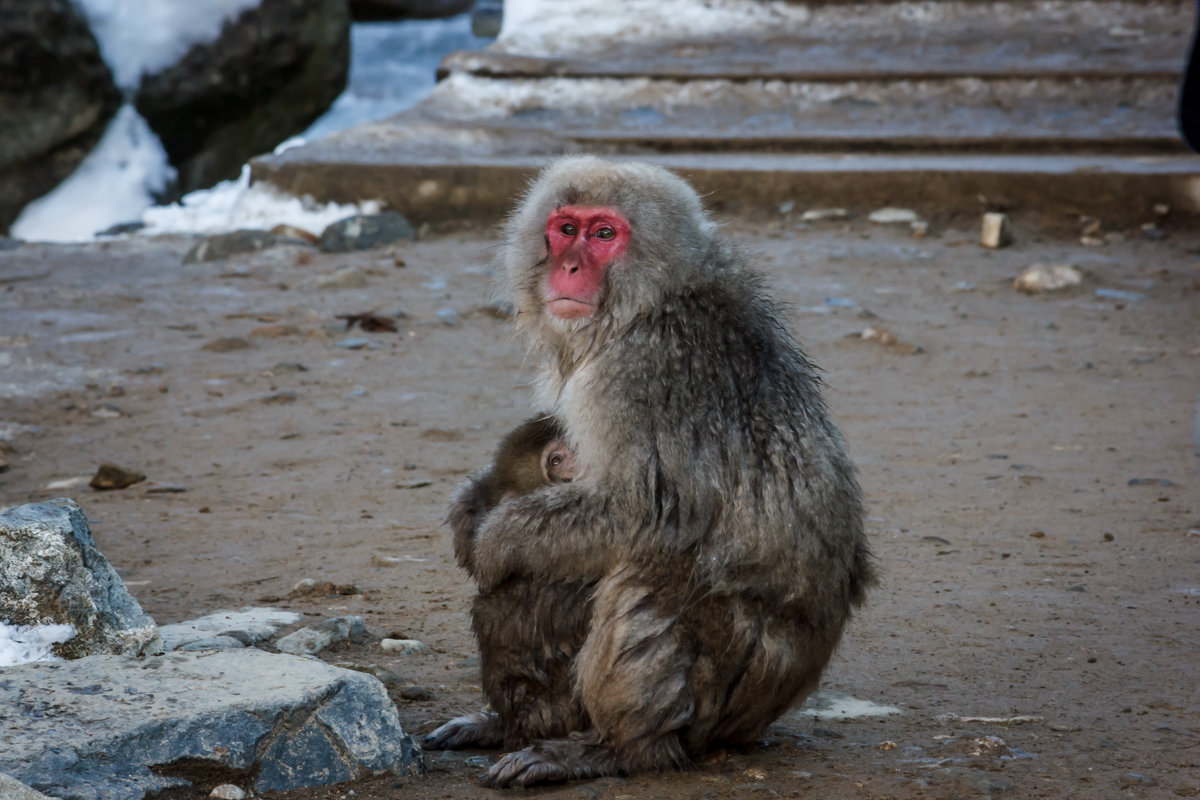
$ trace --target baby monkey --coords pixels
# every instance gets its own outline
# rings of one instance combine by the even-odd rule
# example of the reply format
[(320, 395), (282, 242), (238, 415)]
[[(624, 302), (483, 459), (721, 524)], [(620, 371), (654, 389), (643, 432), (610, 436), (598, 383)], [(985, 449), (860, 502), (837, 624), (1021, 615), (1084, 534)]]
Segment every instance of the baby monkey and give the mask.
[[(571, 669), (575, 656), (585, 640), (591, 615), (594, 581), (563, 580), (548, 584), (515, 577), (476, 595), (472, 610), (472, 627), (481, 649), (481, 685), (492, 710), (472, 714), (480, 732), (470, 742), (477, 746), (520, 748), (545, 735), (565, 736), (590, 724), (571, 687)], [(498, 444), (491, 467), (474, 475), (453, 505), (448, 518), (459, 563), (473, 575), (473, 538), (483, 518), (501, 503), (548, 487), (572, 482), (582, 472), (576, 456), (567, 443), (563, 429), (552, 415), (532, 417), (511, 431)], [(548, 646), (531, 651), (520, 629), (529, 617), (545, 621)], [(443, 746), (460, 744), (453, 735), (444, 739)]]
[(579, 472), (575, 455), (567, 445), (563, 431), (554, 417), (545, 415), (529, 419), (508, 433), (501, 441), (495, 454), (483, 501), (483, 510), (490, 510), (505, 499), (525, 495), (545, 486), (572, 482)]

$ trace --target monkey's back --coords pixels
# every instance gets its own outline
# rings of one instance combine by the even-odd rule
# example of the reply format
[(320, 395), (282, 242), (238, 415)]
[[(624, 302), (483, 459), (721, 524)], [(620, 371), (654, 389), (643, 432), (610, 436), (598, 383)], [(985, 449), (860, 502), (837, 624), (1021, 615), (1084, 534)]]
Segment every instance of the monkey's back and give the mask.
[[(608, 393), (607, 413), (606, 425), (629, 434), (611, 439), (613, 451), (601, 456), (620, 484), (633, 487), (652, 511), (634, 545), (645, 545), (652, 560), (661, 549), (694, 555), (702, 579), (714, 591), (766, 596), (776, 603), (799, 603), (814, 621), (838, 629), (873, 577), (863, 526), (863, 505), (855, 471), (841, 435), (828, 414), (817, 373), (788, 330), (777, 307), (766, 296), (759, 276), (732, 264), (710, 275), (709, 280), (680, 288), (609, 341), (612, 352), (597, 357), (593, 389), (622, 384), (626, 391)], [(639, 419), (640, 425), (621, 424), (621, 419)]]

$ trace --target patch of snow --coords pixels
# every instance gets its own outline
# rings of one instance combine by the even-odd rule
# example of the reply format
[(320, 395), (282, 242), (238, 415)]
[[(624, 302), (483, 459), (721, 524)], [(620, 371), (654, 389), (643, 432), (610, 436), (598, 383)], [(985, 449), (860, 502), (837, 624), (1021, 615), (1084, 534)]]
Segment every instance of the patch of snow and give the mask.
[(51, 649), (53, 644), (64, 642), (75, 636), (75, 628), (68, 624), (29, 626), (12, 625), (0, 620), (0, 668), (39, 661), (56, 660)]
[(792, 715), (810, 717), (823, 720), (842, 720), (866, 717), (877, 717), (894, 715), (903, 713), (902, 709), (894, 706), (880, 704), (854, 697), (845, 693), (826, 689), (819, 689), (810, 696), (800, 708), (794, 711)]
[(129, 0), (76, 0), (99, 43), (102, 55), (112, 71), (116, 84), (123, 89), (136, 89), (144, 75), (156, 73), (176, 63), (195, 45), (215, 41), (227, 19), (235, 18), (247, 9), (259, 6), (260, 0)]
[(145, 209), (153, 205), (155, 195), (163, 192), (175, 173), (159, 140), (133, 106), (125, 105), (117, 112), (99, 143), (72, 174), (51, 192), (26, 206), (11, 228), (11, 235), (24, 240), (65, 242), (90, 240), (97, 233), (114, 225), (139, 219)]
[(298, 198), (264, 183), (250, 184), (250, 166), (244, 166), (238, 180), (222, 182), (209, 189), (195, 191), (184, 196), (180, 203), (147, 208), (141, 217), (146, 226), (139, 234), (195, 233), (208, 234), (243, 228), (268, 230), (279, 224), (287, 224), (319, 235), (329, 224), (352, 215), (378, 213), (382, 207), (379, 201), (369, 200), (354, 204), (317, 203), (310, 197)]
[(642, 0), (572, 0), (568, 3), (557, 0), (505, 0), (502, 29), (496, 46), (499, 50), (532, 54), (599, 55), (610, 49), (614, 42), (649, 39), (696, 38), (706, 36), (728, 36), (742, 33), (757, 34), (786, 25), (791, 28), (809, 21), (810, 13), (806, 7), (758, 0)]

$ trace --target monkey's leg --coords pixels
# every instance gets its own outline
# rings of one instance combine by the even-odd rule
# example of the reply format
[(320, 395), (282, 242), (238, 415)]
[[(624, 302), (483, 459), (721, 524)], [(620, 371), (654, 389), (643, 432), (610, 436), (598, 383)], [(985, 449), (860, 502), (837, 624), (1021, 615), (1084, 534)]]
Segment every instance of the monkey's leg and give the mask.
[(595, 593), (591, 629), (575, 663), (578, 692), (595, 728), (583, 735), (537, 742), (531, 747), (503, 756), (482, 780), (487, 785), (497, 787), (680, 767), (689, 762), (679, 735), (693, 719), (695, 703), (688, 679), (695, 656), (676, 624), (676, 616), (664, 611), (656, 588), (664, 584), (623, 568), (602, 581)]
[(428, 749), (451, 749), (468, 746), (518, 748), (536, 740), (560, 737), (591, 727), (586, 713), (573, 689), (571, 667), (588, 631), (593, 584), (585, 582), (559, 582), (544, 584), (512, 579), (486, 594), (476, 596), (472, 610), (472, 624), (480, 649), (481, 685), (492, 712), (481, 711), (452, 720), (425, 737)]
[(480, 649), (482, 686), (485, 696), (504, 723), (504, 748), (520, 748), (535, 740), (562, 737), (591, 726), (572, 685), (572, 665), (586, 637), (590, 623), (592, 584), (585, 582), (557, 582), (541, 584), (514, 578), (494, 591), (476, 598), (472, 612), (472, 622)]

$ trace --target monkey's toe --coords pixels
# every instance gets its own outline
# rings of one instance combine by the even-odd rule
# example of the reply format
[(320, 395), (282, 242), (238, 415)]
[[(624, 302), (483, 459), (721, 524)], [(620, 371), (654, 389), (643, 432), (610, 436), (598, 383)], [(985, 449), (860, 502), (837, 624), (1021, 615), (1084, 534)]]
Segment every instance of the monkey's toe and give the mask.
[(480, 782), (485, 786), (491, 788), (503, 788), (516, 785), (524, 787), (540, 783), (565, 781), (572, 777), (572, 771), (552, 753), (548, 753), (536, 747), (532, 747), (504, 755), (481, 777)]

